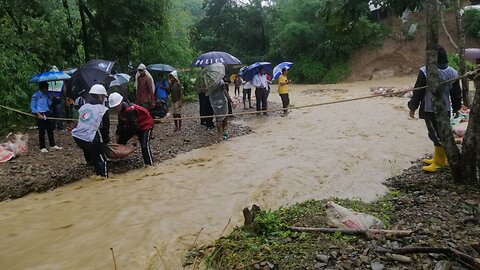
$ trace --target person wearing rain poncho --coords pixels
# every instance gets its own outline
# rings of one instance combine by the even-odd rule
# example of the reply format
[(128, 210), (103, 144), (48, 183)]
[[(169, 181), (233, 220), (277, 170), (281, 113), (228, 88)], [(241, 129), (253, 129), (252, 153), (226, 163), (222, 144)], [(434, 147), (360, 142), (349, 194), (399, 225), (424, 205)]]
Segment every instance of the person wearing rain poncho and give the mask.
[(211, 81), (205, 86), (206, 90), (205, 94), (209, 97), (210, 103), (214, 112), (217, 129), (217, 139), (219, 140), (223, 137), (224, 140), (228, 139), (229, 135), (227, 131), (227, 121), (228, 107), (228, 103), (232, 101), (230, 97), (228, 92), (225, 87), (225, 84), (222, 78), (225, 76), (225, 67), (221, 63), (216, 63), (206, 67), (203, 71), (204, 74), (213, 74), (215, 75), (210, 75)]
[(140, 64), (137, 69), (137, 72), (135, 77), (136, 97), (135, 103), (149, 110), (153, 108), (155, 104), (155, 86), (153, 78), (150, 73), (146, 70), (146, 66), (144, 64)]
[[(419, 112), (419, 118), (424, 119), (428, 130), (428, 135), (434, 146), (433, 159), (423, 159), (422, 161), (428, 165), (421, 168), (428, 172), (434, 172), (443, 167), (447, 166), (447, 159), (445, 151), (441, 144), (441, 141), (439, 137), (437, 121), (435, 117), (432, 95), (426, 89), (422, 89), (413, 92), (413, 96), (408, 103), (410, 117), (414, 118), (415, 111), (420, 107)], [(439, 88), (443, 93), (445, 105), (445, 113), (450, 117), (451, 110), (456, 113), (460, 110), (462, 102), (462, 95), (459, 80), (452, 82), (440, 84)], [(448, 65), (448, 58), (445, 49), (437, 44), (438, 60), (438, 74), (440, 81), (444, 82), (458, 77), (457, 71)], [(414, 87), (417, 88), (427, 86), (427, 67), (421, 67)]]

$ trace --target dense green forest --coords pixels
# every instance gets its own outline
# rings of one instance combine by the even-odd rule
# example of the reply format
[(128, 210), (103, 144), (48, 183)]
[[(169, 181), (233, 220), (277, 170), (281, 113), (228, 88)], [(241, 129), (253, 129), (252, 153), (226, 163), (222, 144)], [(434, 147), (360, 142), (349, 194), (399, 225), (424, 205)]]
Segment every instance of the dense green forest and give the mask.
[[(388, 34), (388, 30), (368, 19), (370, 13), (368, 0), (271, 0), (267, 1), (257, 0), (144, 0), (140, 1), (118, 0), (31, 0), (27, 1), (0, 0), (0, 104), (27, 110), (30, 96), (36, 86), (28, 83), (29, 78), (37, 72), (48, 71), (53, 64), (61, 69), (76, 67), (89, 60), (98, 58), (115, 61), (114, 72), (132, 72), (138, 64), (166, 63), (185, 70), (196, 56), (203, 52), (214, 50), (226, 51), (236, 56), (246, 64), (264, 60), (276, 63), (283, 61), (294, 61), (295, 67), (290, 75), (297, 82), (322, 82), (333, 83), (348, 75), (347, 61), (354, 51), (367, 44), (378, 43)], [(9, 120), (0, 122), (0, 131), (24, 118), (11, 112), (0, 110), (0, 118)], [(416, 0), (402, 1), (384, 1), (393, 12), (400, 13), (407, 5), (416, 5)]]

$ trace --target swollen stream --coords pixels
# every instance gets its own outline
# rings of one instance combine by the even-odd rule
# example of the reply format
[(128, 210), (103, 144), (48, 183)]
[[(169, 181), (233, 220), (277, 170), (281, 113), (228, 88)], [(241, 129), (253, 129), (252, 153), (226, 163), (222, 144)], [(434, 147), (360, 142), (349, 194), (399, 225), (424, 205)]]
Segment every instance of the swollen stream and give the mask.
[[(322, 199), (331, 196), (361, 198), (370, 201), (387, 190), (381, 182), (409, 167), (412, 161), (431, 151), (423, 122), (418, 120), (409, 120), (404, 98), (376, 98), (349, 103), (292, 111), (288, 117), (270, 116), (259, 116), (245, 123), (253, 128), (255, 133), (181, 155), (151, 168), (138, 170), (102, 181), (88, 179), (42, 194), (33, 194), (20, 199), (0, 203), (0, 269), (114, 269), (110, 247), (114, 250), (118, 269), (165, 269), (154, 247), (157, 247), (168, 269), (182, 269), (183, 256), (202, 227), (197, 244), (208, 243), (217, 239), (231, 217), (227, 233), (242, 222), (242, 209), (254, 203), (264, 208), (274, 208), (310, 199)], [(405, 78), (381, 82), (365, 82), (352, 84), (292, 86), (291, 100), (294, 105), (302, 105), (370, 94), (367, 87), (373, 86), (411, 83), (415, 79)], [(270, 100), (279, 102), (279, 95), (272, 93)], [(350, 89), (350, 91), (320, 91), (334, 89)]]

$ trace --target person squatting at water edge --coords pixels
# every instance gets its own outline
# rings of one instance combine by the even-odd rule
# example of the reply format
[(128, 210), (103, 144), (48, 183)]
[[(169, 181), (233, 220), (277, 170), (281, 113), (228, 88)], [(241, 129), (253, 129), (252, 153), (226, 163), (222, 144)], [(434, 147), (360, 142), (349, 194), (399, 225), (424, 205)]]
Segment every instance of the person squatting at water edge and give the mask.
[[(428, 130), (428, 135), (434, 146), (433, 159), (423, 159), (422, 161), (428, 165), (421, 168), (428, 172), (435, 172), (440, 168), (447, 166), (447, 159), (445, 151), (441, 144), (441, 138), (438, 137), (438, 125), (435, 117), (433, 101), (430, 93), (425, 89), (413, 91), (413, 95), (408, 104), (408, 108), (410, 109), (409, 116), (413, 118), (416, 111), (420, 105), (419, 114), (419, 118), (424, 119)], [(442, 90), (446, 109), (446, 113), (450, 119), (451, 109), (457, 114), (461, 107), (462, 101), (462, 91), (460, 87), (459, 80), (452, 82), (444, 83), (439, 86)], [(448, 56), (443, 46), (437, 45), (438, 75), (441, 83), (458, 77), (457, 71), (448, 65)], [(424, 66), (420, 68), (414, 88), (423, 87), (427, 85), (427, 68)]]
[(145, 163), (143, 164), (153, 166), (153, 159), (150, 145), (150, 141), (154, 125), (154, 120), (148, 110), (136, 104), (129, 104), (123, 101), (123, 97), (118, 93), (114, 92), (108, 98), (109, 108), (115, 108), (118, 115), (118, 124), (116, 132), (116, 143), (126, 145), (127, 143), (132, 137), (140, 142), (142, 154)]
[(108, 108), (103, 105), (108, 94), (104, 86), (99, 84), (96, 84), (91, 87), (89, 93), (91, 97), (87, 103), (80, 107), (79, 112), (79, 117), (77, 126), (71, 132), (76, 143), (83, 151), (87, 165), (93, 165), (97, 176), (108, 177), (108, 169), (107, 158), (105, 152), (106, 145), (109, 141), (109, 129), (110, 125)]

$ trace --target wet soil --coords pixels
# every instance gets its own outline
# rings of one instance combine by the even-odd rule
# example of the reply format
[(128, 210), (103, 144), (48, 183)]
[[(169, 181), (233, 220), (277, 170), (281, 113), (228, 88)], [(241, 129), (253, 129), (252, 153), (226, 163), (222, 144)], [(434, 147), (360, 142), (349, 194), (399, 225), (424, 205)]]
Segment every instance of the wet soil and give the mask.
[[(230, 235), (220, 239), (211, 248), (193, 250), (187, 255), (187, 265), (192, 257), (208, 258), (204, 261), (208, 268), (217, 269), (347, 269), (472, 269), (465, 262), (451, 256), (436, 253), (395, 255), (391, 249), (409, 247), (426, 247), (453, 248), (476, 258), (480, 258), (480, 224), (473, 221), (473, 211), (480, 208), (480, 189), (476, 187), (457, 185), (453, 183), (449, 171), (445, 170), (432, 174), (424, 173), (418, 161), (414, 166), (405, 171), (400, 175), (387, 180), (386, 185), (390, 188), (390, 192), (376, 202), (369, 204), (354, 200), (332, 199), (345, 206), (374, 215), (384, 221), (389, 229), (413, 230), (412, 236), (404, 238), (392, 238), (382, 237), (373, 240), (355, 236), (347, 236), (336, 234), (293, 233), (281, 227), (287, 225), (310, 227), (328, 227), (324, 207), (325, 201), (310, 201), (294, 205), (288, 208), (282, 208), (274, 212), (265, 211), (253, 225), (235, 229)], [(269, 227), (264, 226), (267, 219)], [(275, 228), (274, 224), (281, 226)]]
[[(44, 192), (95, 174), (92, 167), (86, 165), (82, 152), (75, 143), (70, 133), (58, 131), (54, 133), (56, 144), (64, 148), (60, 150), (51, 150), (47, 153), (40, 153), (38, 145), (38, 133), (36, 129), (29, 131), (28, 153), (16, 159), (0, 165), (0, 201), (18, 198), (32, 192)], [(182, 134), (173, 133), (173, 122), (167, 122), (156, 125), (153, 133), (155, 137), (151, 142), (151, 147), (155, 163), (158, 164), (165, 160), (170, 159), (180, 154), (216, 143), (216, 130), (208, 130), (197, 120), (184, 121)], [(121, 174), (133, 169), (142, 168), (144, 164), (139, 147), (133, 154), (123, 159), (113, 160), (109, 163), (109, 170), (111, 174)], [(252, 132), (249, 127), (233, 124), (229, 126), (229, 137), (243, 136)], [(186, 116), (198, 115), (198, 103), (190, 103), (185, 105), (183, 113)], [(112, 122), (111, 136), (113, 136), (116, 124)], [(243, 111), (240, 105), (235, 111)], [(277, 107), (276, 103), (271, 103), (272, 108)], [(116, 120), (116, 115), (111, 117)], [(252, 115), (244, 117), (256, 117)], [(239, 119), (243, 116), (235, 116)]]

